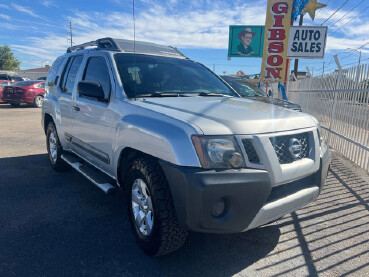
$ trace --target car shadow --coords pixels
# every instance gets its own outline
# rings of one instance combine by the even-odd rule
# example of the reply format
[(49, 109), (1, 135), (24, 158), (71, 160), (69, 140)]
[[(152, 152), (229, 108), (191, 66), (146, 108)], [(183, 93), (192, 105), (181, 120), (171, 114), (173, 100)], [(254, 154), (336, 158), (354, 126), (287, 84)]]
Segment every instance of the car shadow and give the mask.
[(23, 103), (19, 106), (13, 106), (8, 103), (0, 103), (0, 109), (11, 109), (9, 108), (13, 109), (26, 108), (38, 108), (32, 105), (34, 104), (25, 104)]
[(63, 173), (52, 171), (46, 154), (18, 157), (0, 158), (0, 246), (0, 276), (17, 275), (38, 276), (49, 275), (85, 275), (134, 276), (138, 275), (163, 276), (193, 276), (202, 274), (216, 276), (229, 276), (237, 273), (266, 256), (276, 247), (281, 234), (277, 225), (270, 225), (243, 233), (222, 235), (190, 233), (186, 243), (180, 250), (165, 256), (152, 258), (145, 255), (136, 244), (134, 236), (131, 231), (127, 214), (126, 202), (124, 194), (118, 193), (112, 196), (107, 196), (78, 173), (72, 170)]

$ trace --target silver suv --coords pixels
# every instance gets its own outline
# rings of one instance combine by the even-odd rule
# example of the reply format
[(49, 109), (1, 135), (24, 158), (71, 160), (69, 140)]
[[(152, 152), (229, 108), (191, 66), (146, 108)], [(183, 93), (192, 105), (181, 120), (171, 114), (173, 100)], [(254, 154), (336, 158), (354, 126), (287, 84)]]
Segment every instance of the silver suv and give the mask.
[(148, 255), (162, 255), (178, 249), (185, 241), (188, 230), (213, 233), (229, 233), (242, 232), (271, 222), (315, 200), (324, 186), (330, 161), (330, 154), (324, 142), (317, 120), (309, 115), (273, 105), (242, 98), (227, 84), (206, 67), (185, 57), (175, 48), (142, 42), (105, 38), (69, 48), (66, 53), (55, 61), (47, 78), (47, 92), (42, 109), (42, 125), (45, 131), (48, 154), (52, 167), (58, 171), (74, 168), (107, 194), (119, 187), (126, 192), (127, 206), (132, 228), (139, 244)]

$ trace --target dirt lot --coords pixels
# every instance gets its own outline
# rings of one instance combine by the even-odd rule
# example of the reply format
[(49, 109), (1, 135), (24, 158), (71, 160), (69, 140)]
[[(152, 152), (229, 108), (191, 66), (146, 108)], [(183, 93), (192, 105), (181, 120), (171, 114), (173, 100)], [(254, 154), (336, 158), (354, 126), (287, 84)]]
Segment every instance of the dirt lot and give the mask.
[(56, 173), (50, 168), (45, 149), (45, 137), (41, 128), (40, 109), (26, 107), (14, 108), (0, 103), (0, 276), (138, 276), (199, 276), (229, 276), (233, 275), (248, 276), (344, 276), (369, 276), (369, 175), (335, 153), (332, 166), (325, 189), (317, 201), (298, 211), (286, 216), (276, 223), (240, 234), (228, 235), (215, 235), (191, 233), (186, 244), (181, 250), (161, 258), (150, 258), (144, 255), (136, 245), (128, 223), (124, 195), (106, 196), (76, 172)]

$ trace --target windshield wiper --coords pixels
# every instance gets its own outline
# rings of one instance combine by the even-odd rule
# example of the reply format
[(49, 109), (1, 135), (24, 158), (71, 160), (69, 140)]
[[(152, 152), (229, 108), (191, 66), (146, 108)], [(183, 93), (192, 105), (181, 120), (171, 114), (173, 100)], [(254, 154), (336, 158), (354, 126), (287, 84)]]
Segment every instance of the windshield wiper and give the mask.
[(204, 92), (199, 92), (198, 95), (201, 96), (218, 96), (219, 98), (219, 96), (223, 97), (228, 95), (224, 94), (218, 93)]
[(152, 92), (154, 93), (144, 94), (140, 94), (136, 96), (142, 98), (145, 97), (178, 97), (180, 96), (178, 92)]

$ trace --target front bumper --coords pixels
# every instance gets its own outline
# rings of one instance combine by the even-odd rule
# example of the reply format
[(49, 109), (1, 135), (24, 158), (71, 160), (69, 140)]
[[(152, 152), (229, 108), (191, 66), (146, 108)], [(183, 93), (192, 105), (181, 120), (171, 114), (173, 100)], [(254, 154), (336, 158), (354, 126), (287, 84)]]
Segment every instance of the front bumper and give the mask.
[[(319, 170), (312, 175), (290, 183), (273, 187), (267, 171), (255, 169), (205, 170), (198, 168), (189, 168), (177, 166), (164, 162), (160, 162), (169, 184), (179, 222), (186, 228), (193, 231), (215, 233), (233, 233), (245, 231), (271, 222), (315, 200), (324, 186), (331, 158), (331, 154), (327, 151), (321, 159)], [(220, 199), (224, 199), (226, 204), (226, 211), (218, 218), (212, 215), (213, 204)]]

